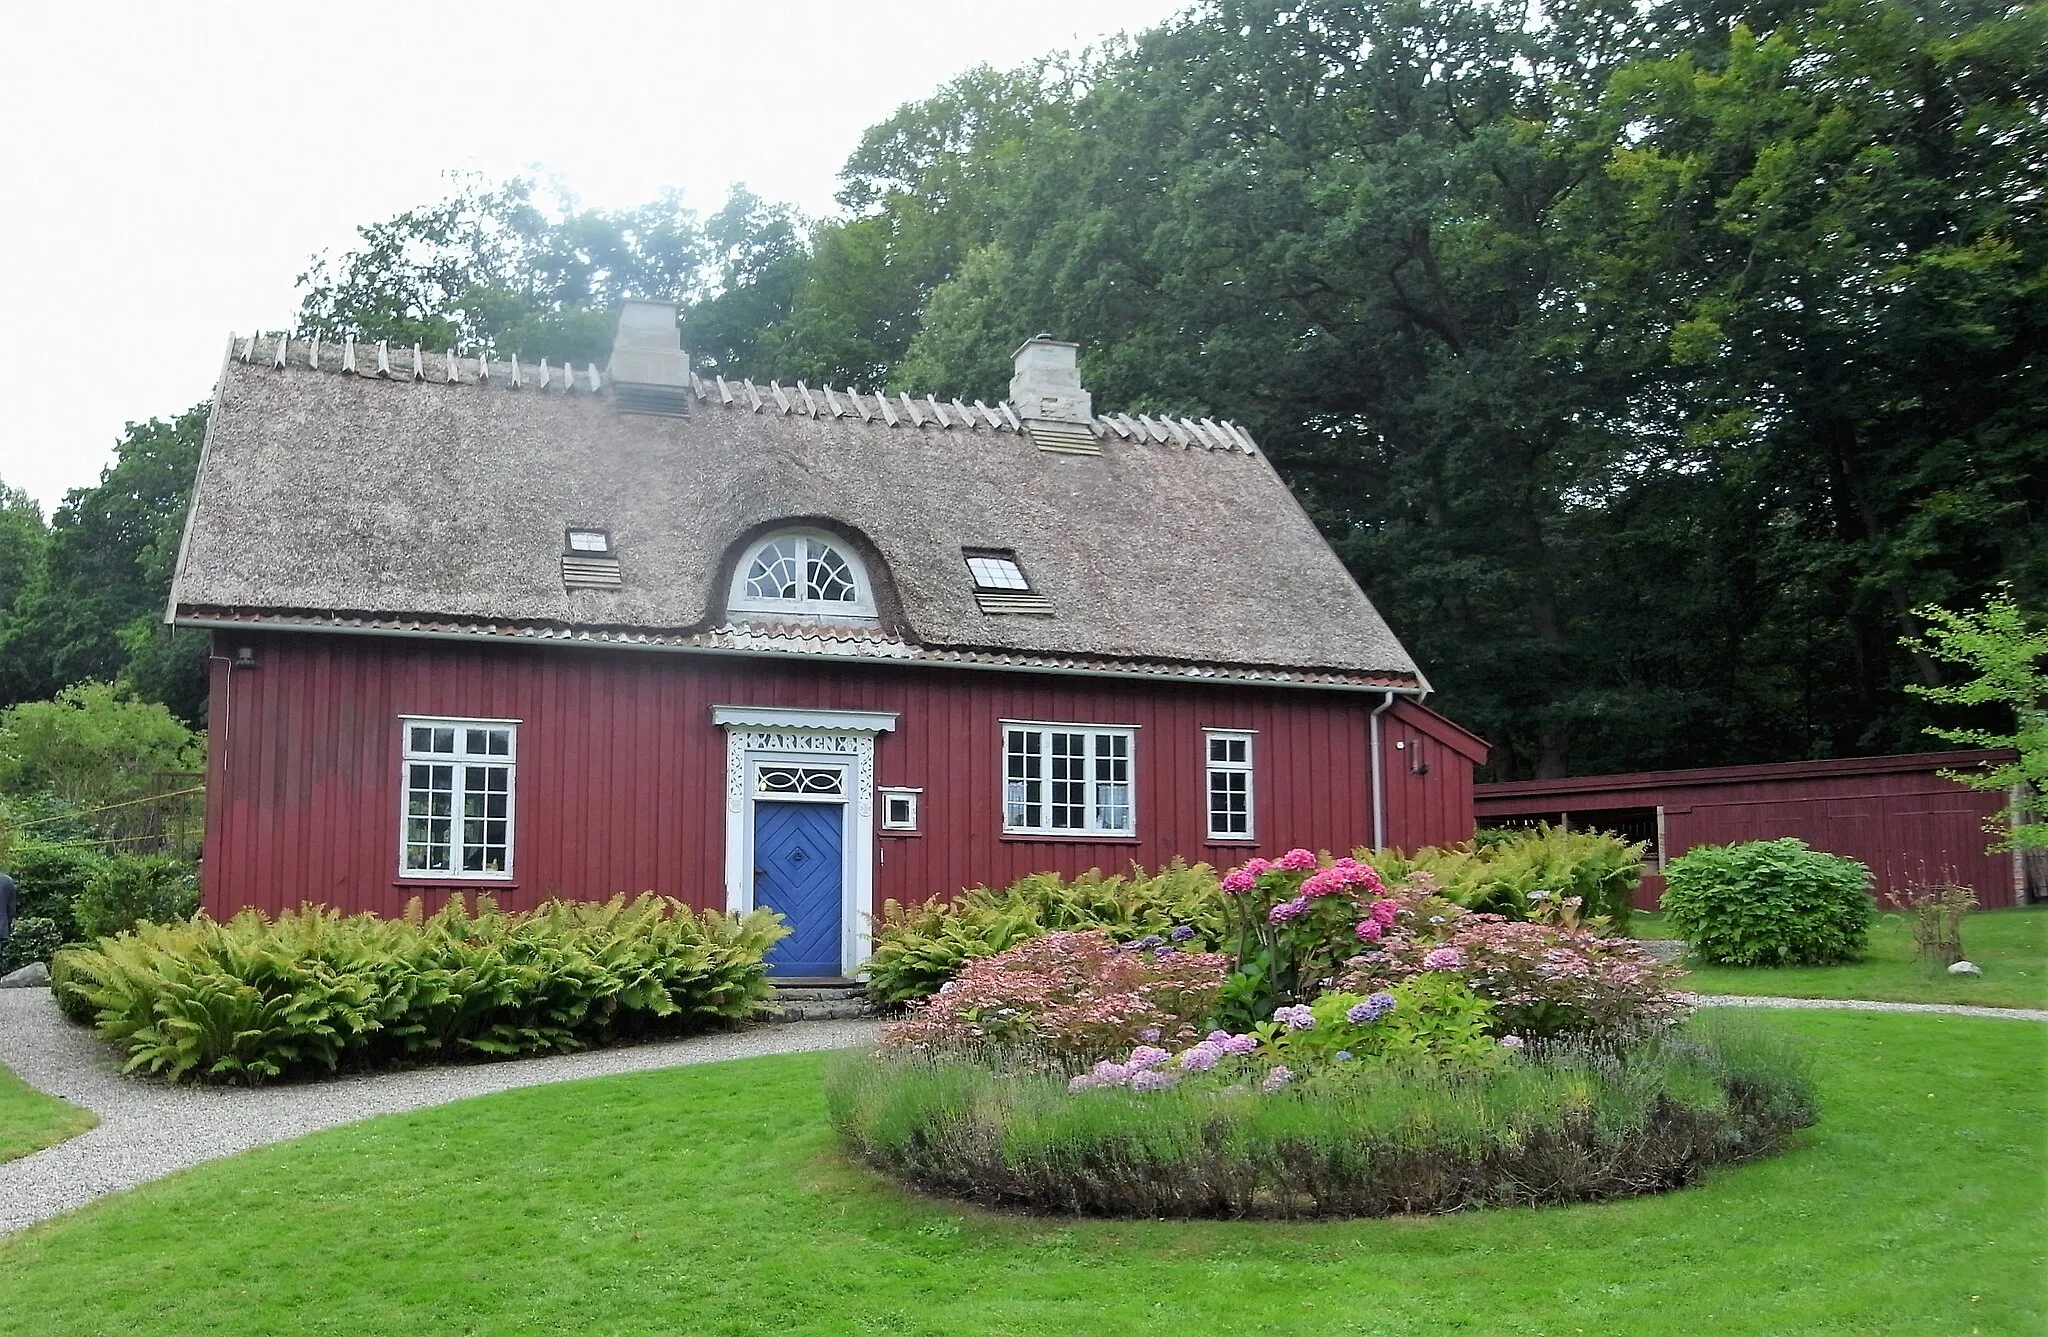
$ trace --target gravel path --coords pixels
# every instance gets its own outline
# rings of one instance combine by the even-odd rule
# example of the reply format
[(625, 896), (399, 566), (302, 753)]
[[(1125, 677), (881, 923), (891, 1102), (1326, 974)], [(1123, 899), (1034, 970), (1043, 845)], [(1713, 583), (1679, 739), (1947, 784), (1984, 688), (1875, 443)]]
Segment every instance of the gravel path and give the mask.
[(2048, 1021), (2048, 1010), (1988, 1007), (1971, 1005), (1885, 1002), (1864, 1000), (1795, 998), (1764, 996), (1716, 995), (1689, 995), (1692, 1001), (1701, 1006), (1816, 1009), (1916, 1013), (1940, 1013), (1980, 1017)]
[(0, 1165), (0, 1237), (100, 1198), (214, 1159), (357, 1120), (528, 1086), (756, 1056), (858, 1046), (873, 1041), (880, 1024), (867, 1021), (797, 1022), (643, 1045), (487, 1064), (442, 1067), (259, 1088), (182, 1087), (121, 1076), (114, 1050), (61, 1017), (47, 989), (0, 989), (0, 1060), (30, 1085), (88, 1108), (101, 1119), (97, 1128), (31, 1155)]

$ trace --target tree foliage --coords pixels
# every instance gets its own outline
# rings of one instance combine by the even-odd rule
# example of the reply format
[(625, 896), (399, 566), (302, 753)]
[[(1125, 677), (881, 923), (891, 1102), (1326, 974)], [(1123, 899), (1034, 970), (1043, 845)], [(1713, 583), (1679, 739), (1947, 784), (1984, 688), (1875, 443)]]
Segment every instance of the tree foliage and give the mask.
[[(173, 633), (161, 624), (204, 433), (208, 406), (203, 403), (173, 418), (129, 424), (97, 486), (70, 491), (40, 540), (23, 539), (30, 558), (8, 604), (0, 607), (0, 704), (52, 697), (60, 688), (86, 681), (123, 681), (196, 724), (203, 716), (205, 637), (196, 631)], [(23, 510), (0, 509), (0, 581), (5, 581), (10, 537), (31, 532)]]
[(1922, 635), (1908, 639), (1908, 648), (1937, 661), (1962, 666), (1971, 675), (1964, 681), (1933, 686), (1909, 684), (1908, 691), (1933, 702), (1976, 709), (1993, 708), (2010, 719), (2006, 728), (1931, 726), (1927, 732), (1943, 740), (1968, 747), (2010, 749), (2017, 754), (2010, 763), (1950, 777), (1982, 790), (2020, 791), (2027, 797), (2006, 813), (2010, 835), (2000, 848), (2048, 849), (2048, 820), (2033, 807), (2048, 790), (2048, 622), (2021, 609), (2006, 586), (1976, 609), (1952, 610), (1933, 605), (1915, 611), (1927, 627)]
[(87, 682), (64, 688), (52, 700), (24, 702), (0, 712), (0, 789), (10, 793), (51, 792), (73, 808), (98, 809), (148, 796), (155, 773), (199, 771), (204, 765), (204, 741), (159, 703), (138, 700), (107, 684)]

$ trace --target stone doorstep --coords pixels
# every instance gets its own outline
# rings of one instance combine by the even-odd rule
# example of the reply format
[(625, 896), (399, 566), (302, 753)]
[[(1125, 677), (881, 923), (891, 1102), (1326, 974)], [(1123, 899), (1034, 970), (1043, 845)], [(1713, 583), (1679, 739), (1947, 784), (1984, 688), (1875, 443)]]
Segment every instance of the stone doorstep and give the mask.
[(872, 1015), (864, 987), (856, 981), (844, 979), (805, 979), (774, 983), (773, 994), (760, 1015), (765, 1020), (782, 1022), (863, 1019)]

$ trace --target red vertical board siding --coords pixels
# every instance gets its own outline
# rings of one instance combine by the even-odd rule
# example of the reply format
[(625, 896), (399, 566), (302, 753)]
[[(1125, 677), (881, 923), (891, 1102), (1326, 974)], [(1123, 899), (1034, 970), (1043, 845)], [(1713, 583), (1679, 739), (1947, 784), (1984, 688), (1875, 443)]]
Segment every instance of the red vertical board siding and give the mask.
[[(917, 835), (877, 835), (876, 899), (918, 900), (1037, 871), (1156, 865), (1176, 856), (1225, 864), (1298, 845), (1343, 851), (1369, 842), (1371, 826), (1367, 714), (1379, 699), (1367, 694), (1201, 683), (1165, 683), (879, 665), (827, 665), (607, 650), (455, 644), (394, 638), (248, 633), (234, 639), (258, 652), (253, 670), (213, 662), (204, 897), (216, 916), (250, 905), (274, 913), (312, 900), (350, 911), (398, 912), (415, 895), (431, 909), (480, 884), (435, 885), (398, 879), (401, 714), (520, 720), (512, 883), (482, 886), (507, 906), (650, 889), (704, 907), (723, 905), (725, 743), (711, 710), (723, 704), (896, 711), (899, 727), (877, 740), (877, 784), (923, 788)], [(1137, 725), (1138, 839), (1089, 841), (1002, 838), (1000, 824), (1001, 719)], [(1389, 762), (1389, 843), (1407, 847), (1470, 835), (1470, 763), (1411, 729), (1398, 736), (1430, 751), (1426, 777)], [(1255, 844), (1212, 844), (1207, 840), (1204, 728), (1255, 731)]]
[[(1985, 825), (2004, 804), (2002, 794), (1970, 789), (1939, 773), (2000, 759), (1997, 754), (1978, 751), (1594, 777), (1557, 782), (1522, 782), (1477, 787), (1477, 811), (1490, 816), (1662, 807), (1665, 815), (1665, 857), (1674, 858), (1696, 846), (1795, 836), (1815, 848), (1856, 858), (1869, 867), (1879, 896), (1921, 882), (1953, 880), (1971, 887), (1984, 907), (2015, 904), (2014, 867), (2009, 855), (1988, 853)], [(1637, 903), (1651, 909), (1662, 890), (1662, 878), (1647, 878)]]

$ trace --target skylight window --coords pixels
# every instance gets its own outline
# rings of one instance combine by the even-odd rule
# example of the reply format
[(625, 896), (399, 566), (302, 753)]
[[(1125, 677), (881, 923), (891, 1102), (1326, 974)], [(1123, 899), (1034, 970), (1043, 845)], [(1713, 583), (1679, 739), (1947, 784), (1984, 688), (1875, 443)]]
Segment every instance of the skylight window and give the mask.
[(609, 554), (611, 550), (611, 542), (608, 531), (600, 529), (571, 528), (567, 532), (566, 548), (574, 553)]
[(1029, 591), (1030, 585), (1013, 553), (966, 550), (964, 556), (977, 590), (994, 591)]

